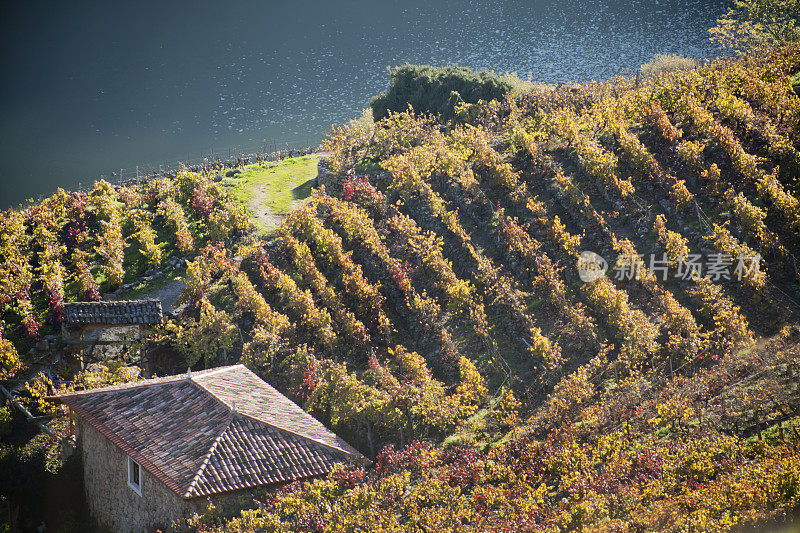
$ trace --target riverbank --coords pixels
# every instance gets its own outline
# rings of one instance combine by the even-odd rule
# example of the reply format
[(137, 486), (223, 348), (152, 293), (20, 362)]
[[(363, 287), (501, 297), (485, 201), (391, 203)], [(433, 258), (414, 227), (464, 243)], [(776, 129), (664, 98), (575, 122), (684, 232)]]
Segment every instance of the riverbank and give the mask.
[[(631, 72), (658, 53), (668, 52), (698, 58), (710, 58), (717, 54), (705, 31), (724, 13), (723, 0), (650, 0), (632, 3), (610, 3), (598, 12), (594, 3), (583, 0), (567, 3), (545, 0), (522, 2), (515, 0), (462, 5), (425, 2), (314, 4), (297, 18), (292, 7), (271, 3), (226, 5), (221, 17), (216, 3), (197, 3), (190, 11), (180, 6), (159, 6), (157, 21), (147, 9), (115, 6), (90, 1), (51, 8), (40, 14), (23, 7), (9, 18), (6, 80), (7, 95), (0, 102), (0, 199), (6, 209), (29, 198), (52, 193), (59, 186), (71, 190), (99, 175), (159, 166), (192, 156), (225, 155), (256, 148), (266, 139), (267, 149), (305, 141), (316, 144), (334, 123), (345, 123), (367, 105), (369, 98), (387, 88), (386, 66), (407, 63), (442, 65), (453, 64), (506, 71), (549, 84), (607, 79), (624, 69)], [(184, 39), (174, 28), (187, 27), (209, 39)], [(62, 22), (78, 15), (85, 32), (76, 32)], [(43, 83), (41, 65), (62, 64)], [(265, 20), (264, 27), (243, 29), (241, 20)], [(115, 43), (98, 52), (95, 40), (84, 35), (103, 36), (100, 42)]]

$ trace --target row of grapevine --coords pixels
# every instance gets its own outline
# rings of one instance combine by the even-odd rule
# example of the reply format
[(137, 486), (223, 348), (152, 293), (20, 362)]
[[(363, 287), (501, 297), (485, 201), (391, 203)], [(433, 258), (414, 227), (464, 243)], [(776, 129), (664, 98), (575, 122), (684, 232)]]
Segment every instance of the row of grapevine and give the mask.
[(523, 339), (526, 351), (534, 355), (537, 360), (545, 362), (547, 369), (559, 368), (562, 360), (560, 347), (545, 336), (530, 316), (525, 308), (523, 295), (516, 289), (514, 281), (500, 271), (490, 259), (476, 250), (454, 213), (446, 209), (444, 200), (421, 178), (441, 171), (457, 176), (456, 180), (464, 189), (466, 195), (478, 192), (476, 177), (467, 166), (468, 151), (463, 146), (471, 147), (472, 156), (480, 159), (479, 164), (493, 175), (490, 179), (504, 187), (521, 194), (524, 189), (520, 185), (516, 174), (509, 165), (500, 162), (477, 128), (468, 128), (455, 131), (454, 145), (461, 148), (454, 153), (446, 151), (446, 146), (441, 139), (433, 139), (430, 146), (421, 146), (406, 153), (403, 157), (391, 158), (384, 164), (392, 173), (396, 189), (404, 199), (423, 200), (431, 214), (439, 219), (459, 242), (476, 264), (472, 273), (478, 285), (514, 317), (514, 323), (528, 339)]
[(453, 270), (452, 263), (445, 258), (443, 252), (443, 242), (432, 233), (423, 233), (412, 218), (404, 214), (395, 206), (387, 203), (385, 195), (370, 184), (368, 179), (351, 176), (344, 182), (343, 199), (354, 201), (368, 210), (375, 220), (384, 219), (391, 234), (386, 238), (390, 241), (403, 243), (404, 251), (412, 256), (424, 272), (424, 278), (431, 280), (434, 288), (444, 294), (446, 299), (445, 305), (449, 311), (472, 320), (477, 334), (486, 340), (488, 327), (483, 303), (474, 286), (467, 280), (460, 280)]
[(370, 337), (365, 327), (346, 306), (318, 269), (313, 256), (307, 244), (300, 242), (292, 236), (287, 234), (281, 234), (280, 241), (284, 253), (289, 259), (294, 267), (302, 276), (305, 283), (309, 285), (317, 299), (331, 314), (334, 319), (334, 326), (338, 333), (346, 338), (355, 347), (365, 350), (370, 341)]
[(335, 273), (340, 280), (337, 284), (342, 290), (343, 298), (351, 300), (356, 316), (364, 323), (369, 325), (373, 332), (372, 339), (375, 341), (388, 339), (390, 328), (390, 322), (383, 309), (384, 299), (378, 287), (369, 282), (363, 273), (361, 267), (352, 260), (352, 252), (345, 252), (341, 238), (333, 231), (324, 227), (322, 223), (315, 215), (315, 211), (309, 206), (294, 210), (285, 220), (283, 226), (285, 232), (295, 234), (314, 249), (317, 265), (325, 264), (325, 270), (330, 273)]

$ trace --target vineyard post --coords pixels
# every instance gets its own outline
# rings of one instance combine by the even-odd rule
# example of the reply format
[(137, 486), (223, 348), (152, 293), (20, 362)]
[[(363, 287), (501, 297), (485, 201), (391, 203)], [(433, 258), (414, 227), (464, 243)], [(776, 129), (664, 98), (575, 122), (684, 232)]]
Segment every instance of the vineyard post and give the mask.
[(374, 458), (375, 454), (374, 443), (373, 439), (372, 422), (368, 419), (366, 423), (367, 427), (367, 438), (369, 446), (370, 452), (370, 456)]

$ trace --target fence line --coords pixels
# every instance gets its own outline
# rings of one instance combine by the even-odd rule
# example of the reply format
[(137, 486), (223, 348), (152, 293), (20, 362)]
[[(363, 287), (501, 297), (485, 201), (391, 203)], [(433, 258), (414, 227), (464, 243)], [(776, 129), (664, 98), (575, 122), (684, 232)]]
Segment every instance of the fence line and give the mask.
[[(310, 154), (318, 149), (308, 143), (280, 143), (269, 139), (261, 143), (251, 145), (247, 148), (243, 145), (231, 147), (221, 151), (210, 149), (208, 153), (200, 152), (199, 156), (194, 158), (188, 155), (186, 159), (180, 159), (159, 161), (144, 165), (137, 165), (135, 169), (121, 169), (117, 172), (112, 172), (110, 176), (100, 174), (97, 178), (68, 187), (69, 191), (88, 192), (93, 188), (95, 182), (102, 179), (114, 186), (127, 186), (143, 184), (155, 179), (176, 176), (179, 170), (186, 169), (191, 171), (212, 173), (253, 163), (281, 160), (285, 158)], [(21, 207), (39, 203), (53, 193), (36, 196), (22, 203)]]

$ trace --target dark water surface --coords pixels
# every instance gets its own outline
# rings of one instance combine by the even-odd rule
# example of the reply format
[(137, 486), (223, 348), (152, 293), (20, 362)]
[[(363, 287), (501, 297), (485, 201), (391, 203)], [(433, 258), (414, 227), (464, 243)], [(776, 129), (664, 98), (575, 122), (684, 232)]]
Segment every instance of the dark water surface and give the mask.
[(377, 2), (373, 1), (316, 1), (142, 2), (45, 2), (10, 0), (0, 6), (2, 81), (0, 85), (0, 208), (16, 204), (29, 197), (53, 192), (57, 186), (69, 188), (124, 168), (124, 172), (208, 154), (211, 148), (224, 155), (230, 147), (256, 148), (262, 142), (318, 142), (331, 125), (355, 117), (387, 83), (386, 67), (403, 63), (460, 64), (471, 67), (516, 72), (542, 82), (577, 81), (608, 78), (624, 69), (633, 70), (657, 53), (677, 53), (698, 58), (715, 55), (706, 30), (724, 10), (724, 0), (530, 0)]

